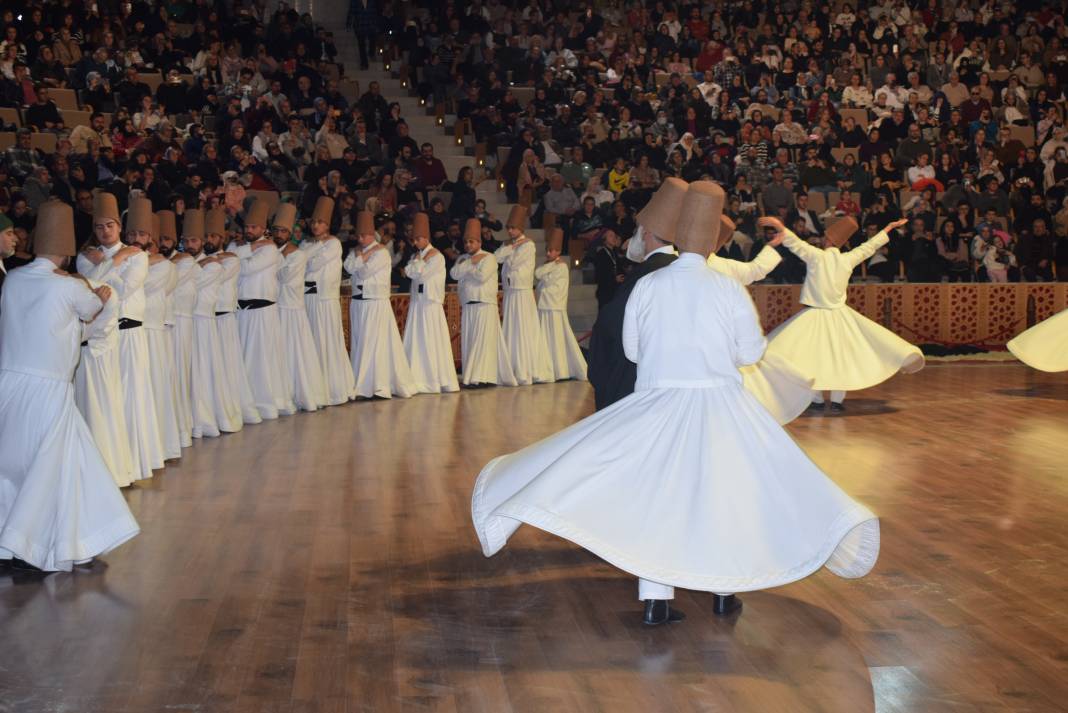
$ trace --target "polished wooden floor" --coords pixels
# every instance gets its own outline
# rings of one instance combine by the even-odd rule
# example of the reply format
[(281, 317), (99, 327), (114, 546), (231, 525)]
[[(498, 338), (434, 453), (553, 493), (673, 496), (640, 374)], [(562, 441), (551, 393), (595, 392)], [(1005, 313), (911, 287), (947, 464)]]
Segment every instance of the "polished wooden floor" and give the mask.
[(789, 430), (839, 484), (882, 516), (883, 550), (874, 573), (850, 582), (823, 571), (798, 584), (746, 596), (742, 616), (729, 622), (713, 618), (706, 594), (680, 592), (677, 604), (690, 615), (682, 625), (650, 630), (639, 625), (635, 581), (566, 542), (525, 527), (495, 559), (483, 558), (468, 517), (472, 480), (486, 460), (553, 432), (592, 409), (588, 385), (571, 383), (356, 404), (246, 428), (242, 433), (196, 444), (180, 462), (126, 492), (144, 533), (91, 570), (41, 577), (0, 570), (0, 711), (17, 713), (292, 712), (395, 711), (660, 711), (916, 713), (1068, 710), (1068, 378), (1001, 364), (933, 366), (914, 376), (899, 377), (848, 402), (848, 416), (802, 418)]

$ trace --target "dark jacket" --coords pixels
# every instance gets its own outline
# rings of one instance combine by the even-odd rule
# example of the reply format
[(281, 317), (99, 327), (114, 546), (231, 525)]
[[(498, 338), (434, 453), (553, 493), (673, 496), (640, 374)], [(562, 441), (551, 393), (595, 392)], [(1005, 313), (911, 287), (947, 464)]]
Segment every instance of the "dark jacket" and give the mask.
[(619, 286), (613, 298), (599, 312), (591, 334), (588, 359), (588, 378), (594, 389), (596, 410), (600, 410), (633, 393), (636, 378), (636, 364), (626, 357), (622, 343), (623, 321), (627, 301), (637, 281), (642, 277), (673, 262), (678, 256), (666, 253), (656, 253), (640, 264), (634, 267)]

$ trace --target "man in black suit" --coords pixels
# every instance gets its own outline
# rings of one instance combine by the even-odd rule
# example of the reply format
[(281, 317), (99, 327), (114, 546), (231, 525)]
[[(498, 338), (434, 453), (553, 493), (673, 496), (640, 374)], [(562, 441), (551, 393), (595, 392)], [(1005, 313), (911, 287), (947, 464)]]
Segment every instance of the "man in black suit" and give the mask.
[(596, 289), (595, 295), (598, 303), (598, 310), (603, 309), (606, 304), (612, 300), (623, 280), (623, 272), (619, 250), (621, 243), (619, 236), (611, 230), (606, 230), (602, 237), (602, 243), (594, 253), (592, 261), (595, 269)]
[[(588, 378), (594, 389), (596, 410), (601, 410), (632, 393), (634, 389), (637, 365), (625, 356), (622, 343), (623, 322), (627, 301), (638, 279), (673, 262), (678, 257), (671, 243), (682, 201), (687, 189), (686, 181), (668, 177), (646, 207), (635, 217), (641, 229), (632, 238), (628, 255), (636, 255), (645, 259), (633, 268), (616, 290), (614, 295), (600, 310), (591, 335), (588, 359)], [(633, 242), (639, 240), (640, 247)]]

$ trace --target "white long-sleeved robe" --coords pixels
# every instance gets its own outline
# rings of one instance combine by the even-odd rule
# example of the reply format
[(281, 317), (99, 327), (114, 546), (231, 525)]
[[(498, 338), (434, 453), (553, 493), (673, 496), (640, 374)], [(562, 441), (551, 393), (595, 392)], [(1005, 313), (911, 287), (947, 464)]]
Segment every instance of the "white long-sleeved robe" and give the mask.
[(0, 301), (0, 454), (0, 559), (18, 558), (46, 571), (65, 570), (109, 551), (137, 535), (139, 529), (75, 404), (73, 380), (82, 333), (81, 321), (91, 321), (102, 307), (100, 300), (80, 279), (56, 274), (54, 263), (39, 257), (33, 262), (8, 273)]
[(416, 387), (390, 301), (390, 278), (392, 265), (388, 250), (380, 244), (374, 243), (358, 251), (350, 251), (344, 262), (344, 269), (351, 275), (352, 297), (350, 304), (350, 354), (357, 398), (377, 397), (387, 399), (394, 395), (407, 398), (416, 393)]
[[(255, 406), (262, 419), (275, 419), (280, 415), (292, 415), (296, 410), (289, 387), (287, 355), (283, 345), (277, 303), (279, 288), (278, 273), (282, 264), (282, 255), (272, 241), (240, 246), (236, 251), (241, 263), (238, 285), (238, 309), (237, 317), (243, 360)], [(267, 306), (253, 306), (268, 301)]]
[(544, 383), (554, 381), (553, 368), (545, 338), (542, 332), (533, 292), (534, 271), (536, 260), (536, 249), (533, 242), (524, 237), (522, 243), (502, 246), (495, 253), (495, 257), (502, 267), (501, 281), (504, 293), (503, 306), (503, 332), (514, 374), (519, 384)]
[(860, 577), (872, 569), (879, 550), (878, 521), (868, 509), (853, 501), (815, 466), (789, 436), (743, 387), (739, 367), (759, 361), (766, 344), (752, 300), (740, 284), (711, 270), (700, 255), (683, 253), (675, 262), (639, 279), (625, 307), (622, 341), (627, 358), (637, 363), (635, 392), (556, 434), (519, 451), (493, 460), (479, 474), (472, 498), (472, 520), (486, 556), (496, 553), (523, 522), (566, 538), (633, 575), (657, 584), (717, 592), (738, 592), (775, 587), (804, 578), (824, 565), (842, 577)]
[(339, 405), (355, 397), (355, 385), (351, 362), (346, 352), (339, 299), (342, 264), (342, 245), (335, 236), (328, 236), (320, 241), (305, 241), (300, 247), (307, 252), (305, 302), (309, 322), (319, 356), (327, 392), (327, 405)]
[(806, 263), (807, 270), (799, 301), (807, 307), (769, 334), (768, 355), (790, 363), (799, 374), (814, 380), (814, 390), (849, 391), (863, 389), (878, 384), (899, 372), (911, 373), (923, 368), (924, 358), (920, 350), (883, 327), (857, 313), (846, 304), (848, 283), (853, 270), (890, 240), (884, 231), (850, 251), (843, 253), (836, 248), (821, 249), (810, 245), (787, 229), (783, 244)]
[(215, 315), (220, 283), (224, 275), (223, 267), (218, 262), (196, 266), (196, 297), (193, 310), (193, 344), (191, 356), (191, 402), (193, 423), (192, 434), (194, 438), (219, 436), (221, 432), (236, 432), (242, 429), (241, 407), (234, 384), (228, 380)]
[(94, 441), (116, 484), (120, 487), (128, 486), (137, 479), (137, 470), (131, 453), (129, 433), (126, 425), (119, 355), (118, 317), (119, 307), (117, 296), (113, 293), (93, 321), (83, 322), (79, 361), (74, 376), (74, 395), (75, 401), (93, 436)]
[(443, 307), (445, 287), (446, 269), (444, 256), (435, 248), (428, 247), (412, 257), (403, 270), (411, 280), (411, 293), (403, 343), (410, 367), (416, 393), (433, 393), (454, 392), (459, 390), (449, 330)]
[(170, 304), (173, 315), (175, 378), (178, 401), (179, 422), (183, 446), (191, 445), (191, 437), (193, 424), (192, 409), (191, 372), (193, 344), (193, 312), (196, 300), (196, 280), (200, 269), (196, 261), (191, 256), (174, 261), (178, 281), (171, 296)]
[(279, 297), (278, 301), (280, 330), (286, 356), (287, 374), (287, 388), (295, 405), (303, 411), (314, 411), (326, 405), (328, 399), (325, 381), (314, 336), (310, 326), (305, 301), (305, 279), (308, 251), (288, 247), (283, 252), (283, 262), (278, 274), (279, 284)]
[[(112, 259), (116, 252), (125, 246), (117, 244), (102, 248), (106, 258), (96, 266), (83, 255), (77, 257), (78, 272), (91, 280), (109, 285), (116, 293), (119, 300), (119, 338), (121, 375), (124, 391), (124, 408), (131, 445), (131, 452), (138, 469), (138, 479), (151, 478), (153, 469), (164, 467), (163, 444), (149, 370), (150, 360), (147, 337), (143, 325), (145, 311), (145, 295), (144, 286), (148, 276), (148, 256), (144, 253), (129, 256), (116, 268)], [(130, 320), (143, 326), (122, 329), (123, 320)]]
[(244, 424), (258, 424), (263, 420), (256, 405), (244, 360), (237, 317), (238, 288), (241, 266), (240, 258), (235, 256), (222, 258), (223, 273), (218, 288), (218, 295), (216, 305), (216, 321), (226, 378), (233, 387), (238, 399)]
[(497, 299), (498, 291), (498, 264), (494, 255), (480, 249), (475, 255), (481, 256), (477, 265), (470, 254), (460, 256), (449, 273), (458, 282), (458, 296), (461, 303), (461, 335), (462, 381), (464, 385), (494, 384), (512, 386), (517, 384), (502, 331)]
[(175, 459), (181, 456), (182, 443), (174, 353), (175, 349), (172, 328), (167, 325), (168, 303), (177, 284), (176, 266), (168, 260), (161, 258), (153, 263), (150, 258), (149, 273), (145, 283), (146, 304), (144, 326), (149, 349), (150, 363), (149, 371), (165, 460)]
[(587, 380), (587, 364), (576, 339), (568, 318), (567, 311), (570, 271), (566, 261), (558, 259), (535, 268), (535, 278), (537, 282), (537, 304), (539, 319), (556, 380)]

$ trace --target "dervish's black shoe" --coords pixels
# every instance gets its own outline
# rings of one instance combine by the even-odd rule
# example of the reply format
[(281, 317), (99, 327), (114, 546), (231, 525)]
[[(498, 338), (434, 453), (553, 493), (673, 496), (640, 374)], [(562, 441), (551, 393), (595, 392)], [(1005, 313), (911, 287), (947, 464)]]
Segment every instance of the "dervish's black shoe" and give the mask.
[(672, 608), (669, 600), (646, 599), (645, 602), (645, 607), (643, 619), (643, 624), (651, 626), (656, 626), (668, 623), (675, 623), (680, 622), (685, 619), (685, 615), (682, 611)]
[(714, 594), (714, 601), (713, 612), (718, 616), (728, 616), (736, 612), (741, 610), (743, 605), (742, 600), (733, 594), (725, 596)]

